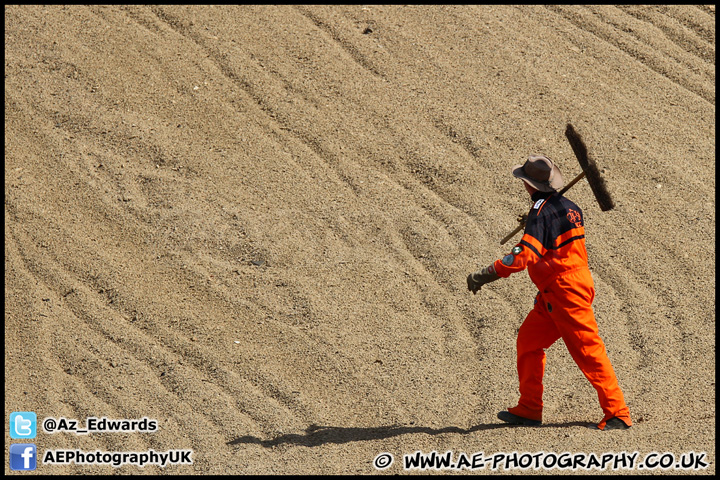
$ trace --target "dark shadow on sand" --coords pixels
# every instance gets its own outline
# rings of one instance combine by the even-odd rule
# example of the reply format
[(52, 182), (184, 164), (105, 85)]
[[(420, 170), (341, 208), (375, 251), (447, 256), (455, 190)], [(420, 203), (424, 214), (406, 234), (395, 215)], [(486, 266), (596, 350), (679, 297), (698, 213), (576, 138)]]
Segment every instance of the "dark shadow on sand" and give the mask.
[(289, 444), (299, 446), (315, 447), (326, 444), (342, 444), (352, 442), (384, 439), (402, 435), (423, 433), (430, 435), (435, 435), (453, 433), (463, 435), (484, 430), (516, 428), (563, 428), (579, 426), (588, 427), (588, 422), (570, 422), (559, 424), (543, 424), (537, 427), (526, 427), (501, 423), (477, 425), (466, 429), (452, 426), (440, 428), (417, 426), (403, 426), (397, 425), (374, 427), (341, 427), (310, 425), (303, 434), (286, 434), (270, 439), (264, 440), (254, 436), (243, 436), (227, 442), (227, 445), (256, 444), (269, 448), (284, 444)]

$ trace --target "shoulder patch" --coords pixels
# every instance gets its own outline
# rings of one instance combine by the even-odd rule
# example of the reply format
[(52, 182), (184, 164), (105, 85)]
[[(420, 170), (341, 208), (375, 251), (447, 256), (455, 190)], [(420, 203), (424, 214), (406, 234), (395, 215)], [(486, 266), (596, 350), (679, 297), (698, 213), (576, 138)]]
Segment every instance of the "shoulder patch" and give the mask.
[(534, 204), (533, 209), (539, 209), (542, 204), (545, 200), (546, 199), (540, 199)]
[(582, 215), (577, 211), (571, 208), (570, 208), (567, 213), (567, 217), (570, 223), (574, 224), (578, 228), (582, 226)]
[(512, 265), (514, 261), (514, 255), (510, 254), (509, 254), (504, 257), (503, 257), (502, 261), (501, 261), (503, 265), (508, 266)]

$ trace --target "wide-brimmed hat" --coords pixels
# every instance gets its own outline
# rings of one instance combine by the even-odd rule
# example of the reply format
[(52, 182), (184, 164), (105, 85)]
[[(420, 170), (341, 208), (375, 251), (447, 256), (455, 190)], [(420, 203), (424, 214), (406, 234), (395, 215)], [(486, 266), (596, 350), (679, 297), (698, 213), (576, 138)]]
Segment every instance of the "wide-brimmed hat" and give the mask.
[(564, 186), (564, 181), (560, 171), (549, 158), (543, 155), (530, 155), (524, 165), (518, 165), (514, 166), (512, 172), (514, 176), (521, 179), (536, 189), (543, 192), (549, 192), (556, 191)]

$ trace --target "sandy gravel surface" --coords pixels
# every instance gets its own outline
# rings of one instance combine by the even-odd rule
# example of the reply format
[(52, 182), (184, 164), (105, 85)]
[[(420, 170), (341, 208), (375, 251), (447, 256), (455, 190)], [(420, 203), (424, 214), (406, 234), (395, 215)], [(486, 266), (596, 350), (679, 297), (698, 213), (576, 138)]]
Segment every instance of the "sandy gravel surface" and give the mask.
[[(40, 431), (35, 441), (39, 454), (54, 449), (133, 451), (193, 449), (193, 465), (135, 467), (39, 465), (35, 473), (208, 474), (403, 474), (404, 453), (573, 452), (706, 453), (707, 468), (686, 474), (715, 474), (715, 6), (350, 6), (5, 6), (5, 413), (32, 411), (44, 418), (152, 418), (160, 423), (157, 433), (49, 434)], [(465, 275), (505, 255), (514, 243), (498, 244), (527, 209), (526, 193), (509, 169), (534, 152), (551, 156), (569, 180), (581, 170), (563, 133), (570, 122), (583, 136), (615, 199), (616, 209), (602, 213), (584, 179), (566, 194), (584, 209), (598, 325), (636, 425), (626, 432), (598, 432), (585, 427), (603, 418), (596, 395), (560, 342), (548, 349), (543, 427), (517, 428), (501, 425), (495, 414), (518, 401), (514, 338), (537, 292), (525, 272), (486, 287), (475, 297), (466, 290)], [(372, 460), (386, 451), (396, 460), (387, 470), (376, 471)], [(635, 469), (624, 474), (679, 473)]]

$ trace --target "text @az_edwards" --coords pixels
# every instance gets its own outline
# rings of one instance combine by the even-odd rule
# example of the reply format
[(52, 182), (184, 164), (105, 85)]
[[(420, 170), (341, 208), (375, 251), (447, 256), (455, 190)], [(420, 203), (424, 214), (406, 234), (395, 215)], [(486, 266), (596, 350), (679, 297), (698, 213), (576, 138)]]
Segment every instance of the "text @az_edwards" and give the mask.
[(61, 432), (75, 433), (81, 435), (93, 433), (154, 433), (158, 431), (158, 421), (144, 417), (140, 419), (109, 419), (106, 417), (88, 417), (85, 422), (85, 427), (81, 426), (79, 421), (75, 419), (68, 419), (64, 417), (56, 418), (48, 417), (43, 420), (42, 425), (44, 432), (50, 434)]

